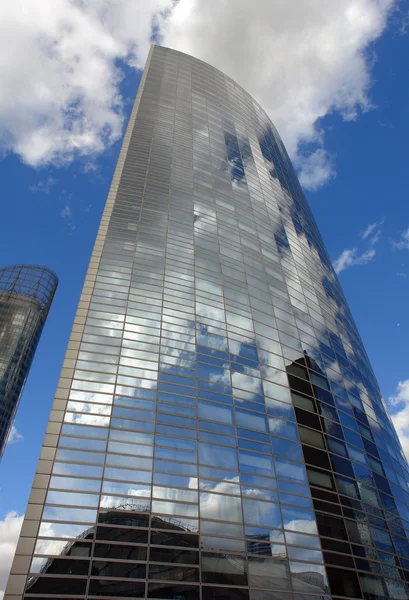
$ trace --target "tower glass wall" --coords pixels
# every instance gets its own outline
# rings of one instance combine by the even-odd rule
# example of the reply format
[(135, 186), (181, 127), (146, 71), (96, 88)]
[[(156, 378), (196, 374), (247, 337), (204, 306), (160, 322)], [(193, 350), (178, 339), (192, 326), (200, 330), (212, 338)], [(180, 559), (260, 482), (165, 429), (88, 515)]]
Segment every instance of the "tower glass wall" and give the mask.
[(18, 404), (35, 352), (57, 285), (57, 278), (51, 271), (43, 267), (22, 265), (15, 265), (0, 270), (0, 459), (4, 450)]
[(196, 600), (320, 600), (332, 598), (408, 599), (409, 555), (409, 470), (360, 338), (319, 233), (282, 142), (265, 112), (239, 85), (209, 65), (172, 50), (155, 46), (151, 51), (117, 165), (77, 312), (5, 598), (158, 598)]

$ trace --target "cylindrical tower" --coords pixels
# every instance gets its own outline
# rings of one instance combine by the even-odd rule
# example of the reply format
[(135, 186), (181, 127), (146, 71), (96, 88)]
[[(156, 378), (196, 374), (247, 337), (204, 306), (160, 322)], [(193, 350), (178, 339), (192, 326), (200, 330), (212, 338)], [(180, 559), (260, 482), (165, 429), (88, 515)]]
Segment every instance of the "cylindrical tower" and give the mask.
[(55, 274), (45, 267), (28, 265), (14, 265), (0, 270), (0, 458), (3, 453), (18, 404), (51, 303), (57, 286), (58, 280)]
[(407, 599), (409, 574), (409, 469), (334, 270), (283, 143), (265, 112), (239, 85), (214, 68), (194, 58), (166, 48), (154, 47), (150, 54), (120, 154), (86, 278), (52, 410), (4, 600), (140, 598), (186, 600), (249, 600)]

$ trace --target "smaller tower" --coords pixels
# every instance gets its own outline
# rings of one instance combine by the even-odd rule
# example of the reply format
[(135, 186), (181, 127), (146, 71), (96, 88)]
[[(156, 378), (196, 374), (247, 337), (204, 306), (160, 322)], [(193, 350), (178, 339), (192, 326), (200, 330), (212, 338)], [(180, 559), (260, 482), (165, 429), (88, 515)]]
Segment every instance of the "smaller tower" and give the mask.
[(28, 265), (15, 265), (0, 269), (0, 459), (3, 453), (20, 398), (48, 312), (58, 284), (58, 278), (52, 271), (42, 266)]

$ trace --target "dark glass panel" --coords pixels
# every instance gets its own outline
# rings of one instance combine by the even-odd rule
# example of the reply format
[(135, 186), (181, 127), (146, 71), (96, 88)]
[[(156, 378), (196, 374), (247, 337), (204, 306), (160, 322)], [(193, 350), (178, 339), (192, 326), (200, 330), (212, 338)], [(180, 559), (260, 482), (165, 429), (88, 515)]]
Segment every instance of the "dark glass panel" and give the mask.
[(196, 534), (191, 534), (187, 533), (159, 531), (151, 530), (151, 537), (150, 544), (169, 546), (180, 546), (190, 548), (199, 548), (199, 536)]
[(312, 497), (318, 499), (333, 503), (339, 504), (339, 499), (338, 495), (327, 490), (321, 488), (317, 488), (313, 487), (311, 489)]
[(291, 589), (290, 580), (290, 573), (288, 563), (286, 560), (278, 559), (270, 557), (257, 557), (253, 556), (249, 562), (249, 583), (251, 587), (256, 587), (269, 589), (286, 590)]
[(320, 513), (316, 513), (316, 517), (318, 529), (321, 536), (330, 537), (337, 539), (344, 540), (348, 539), (347, 533), (343, 519), (338, 518), (327, 515)]
[(359, 580), (363, 595), (364, 600), (387, 600), (394, 596), (388, 594), (386, 587), (384, 583), (383, 578), (374, 576), (374, 575), (359, 574)]
[(347, 528), (350, 541), (355, 543), (360, 544), (372, 545), (372, 540), (369, 526), (363, 523), (359, 523), (348, 519), (345, 522)]
[(94, 549), (94, 556), (100, 558), (108, 558), (128, 560), (134, 560), (138, 561), (142, 560), (146, 560), (147, 550), (146, 546), (133, 546), (109, 544), (100, 544), (96, 543)]
[(335, 405), (334, 400), (332, 395), (329, 391), (325, 390), (320, 387), (313, 385), (313, 389), (315, 397), (324, 402), (333, 406)]
[(313, 395), (312, 388), (310, 382), (299, 378), (292, 375), (288, 375), (289, 384), (291, 389), (297, 392), (311, 396)]
[(342, 516), (342, 511), (340, 506), (335, 504), (333, 504), (319, 500), (314, 499), (313, 501), (313, 505), (315, 509), (316, 510), (326, 512), (337, 515)]
[(155, 598), (169, 600), (199, 600), (200, 596), (200, 590), (199, 586), (164, 583), (148, 583), (148, 591), (147, 598)]
[(121, 542), (138, 543), (148, 543), (148, 530), (143, 530), (119, 527), (101, 527), (97, 527), (96, 539), (103, 540), (109, 540)]
[(202, 552), (201, 558), (202, 574), (202, 581), (205, 583), (218, 583), (226, 585), (241, 586), (247, 585), (247, 573), (246, 562), (242, 557), (234, 555), (229, 555), (206, 552)]
[(87, 579), (76, 579), (69, 577), (43, 577), (29, 578), (27, 583), (26, 592), (32, 594), (50, 594), (59, 596), (60, 595), (80, 595), (85, 594)]
[(148, 578), (151, 579), (159, 579), (175, 581), (182, 581), (199, 582), (199, 569), (191, 567), (168, 565), (150, 564)]
[(353, 479), (356, 478), (350, 461), (331, 454), (330, 457), (333, 468), (334, 471), (342, 475), (344, 475)]
[(331, 567), (327, 567), (327, 574), (331, 591), (332, 594), (342, 596), (348, 598), (362, 598), (357, 575), (354, 571), (347, 571)]
[(199, 560), (199, 552), (189, 551), (183, 548), (177, 549), (171, 549), (160, 547), (155, 547), (151, 546), (150, 551), (149, 560), (152, 562), (166, 562), (173, 563), (198, 564)]
[(149, 527), (149, 514), (145, 513), (136, 513), (128, 511), (114, 510), (108, 510), (104, 511), (99, 511), (98, 522), (107, 524), (118, 525), (129, 527)]
[(119, 597), (136, 598), (145, 598), (145, 582), (141, 582), (120, 580), (91, 579), (88, 593), (88, 597), (97, 596)]
[(337, 554), (328, 552), (323, 553), (325, 563), (329, 565), (342, 566), (340, 567), (354, 568), (354, 562), (353, 558), (349, 556), (345, 556), (341, 554)]
[(315, 447), (325, 449), (325, 444), (323, 435), (318, 431), (303, 427), (299, 425), (299, 433), (301, 442), (305, 442), (305, 443)]
[(375, 549), (375, 548), (360, 546), (353, 543), (352, 542), (351, 546), (354, 556), (360, 557), (362, 558), (377, 559), (377, 553)]
[(226, 587), (218, 587), (202, 586), (202, 600), (249, 600), (249, 593), (248, 589), (237, 589)]
[(295, 408), (295, 412), (298, 424), (302, 425), (321, 431), (321, 424), (320, 417), (312, 413), (306, 411), (299, 408)]
[(308, 381), (309, 380), (308, 373), (307, 369), (296, 363), (292, 363), (292, 364), (287, 367), (286, 366), (287, 373), (291, 374)]
[(313, 412), (317, 412), (316, 409), (315, 403), (313, 399), (313, 398), (308, 397), (298, 394), (293, 391), (292, 390), (291, 395), (292, 401), (294, 406), (303, 409)]
[(42, 574), (51, 574), (62, 575), (66, 574), (73, 575), (87, 575), (89, 570), (89, 560), (76, 560), (72, 558), (50, 558), (45, 566), (41, 571)]
[(311, 486), (317, 486), (322, 487), (328, 489), (335, 489), (334, 481), (332, 474), (309, 467), (307, 469), (307, 475), (309, 482)]
[(321, 538), (321, 545), (324, 550), (328, 550), (345, 554), (351, 555), (351, 547), (348, 542), (343, 542), (338, 540), (323, 538)]
[(103, 577), (133, 578), (138, 579), (146, 577), (146, 565), (142, 564), (99, 561), (93, 561), (91, 569), (91, 575)]
[(330, 470), (331, 468), (330, 462), (328, 458), (328, 454), (324, 451), (319, 450), (315, 448), (312, 448), (303, 444), (302, 446), (305, 460), (306, 463), (315, 466)]

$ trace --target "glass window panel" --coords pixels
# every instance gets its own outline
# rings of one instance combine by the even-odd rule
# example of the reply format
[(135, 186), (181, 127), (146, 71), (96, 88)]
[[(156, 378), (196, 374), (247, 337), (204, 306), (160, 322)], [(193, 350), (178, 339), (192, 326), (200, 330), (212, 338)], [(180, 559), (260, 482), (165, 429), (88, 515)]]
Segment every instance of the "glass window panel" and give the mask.
[(303, 464), (297, 463), (283, 459), (275, 458), (274, 460), (275, 464), (277, 477), (285, 479), (297, 481), (303, 483), (307, 483), (307, 479), (306, 472), (305, 468)]
[(72, 450), (57, 449), (56, 457), (58, 461), (59, 460), (70, 462), (104, 464), (104, 453), (88, 452)]
[(60, 447), (80, 449), (89, 450), (104, 451), (107, 445), (106, 440), (98, 440), (94, 439), (73, 437), (61, 436), (59, 442)]
[(273, 453), (279, 456), (283, 456), (289, 459), (303, 462), (304, 459), (301, 447), (299, 443), (292, 442), (278, 437), (272, 436), (271, 441), (272, 441)]
[(100, 508), (110, 508), (115, 509), (119, 508), (132, 511), (137, 510), (143, 510), (148, 511), (150, 507), (150, 499), (139, 497), (135, 498), (131, 496), (127, 497), (123, 496), (111, 496), (106, 494), (101, 496), (100, 504)]
[(240, 495), (240, 486), (236, 483), (231, 483), (225, 480), (222, 484), (217, 481), (213, 481), (204, 479), (200, 479), (199, 484), (200, 489), (205, 491), (209, 491), (228, 494), (235, 495)]
[(154, 486), (152, 492), (153, 498), (172, 500), (186, 502), (198, 502), (198, 492), (184, 489), (178, 489), (171, 487), (166, 487)]
[(175, 600), (199, 600), (199, 586), (194, 586), (177, 583), (148, 583), (148, 598), (156, 599)]
[(77, 508), (59, 507), (45, 506), (43, 513), (43, 519), (48, 520), (62, 521), (83, 522), (94, 522), (96, 518), (96, 511), (89, 509)]
[(127, 454), (143, 456), (152, 457), (153, 453), (153, 447), (147, 446), (143, 446), (139, 444), (131, 444), (116, 442), (113, 441), (108, 443), (108, 452)]
[(202, 589), (202, 600), (249, 600), (249, 593), (248, 589), (244, 589), (227, 587), (214, 587), (206, 585)]
[(136, 468), (150, 470), (152, 469), (152, 459), (139, 457), (119, 455), (115, 454), (106, 454), (106, 466), (127, 467), (125, 466)]
[[(218, 421), (231, 424), (233, 423), (233, 413), (232, 408), (218, 404), (204, 401), (205, 400), (199, 400), (198, 407), (198, 414), (200, 418), (207, 419), (214, 421)], [(217, 396), (214, 398), (217, 399)]]
[(145, 483), (149, 483), (152, 478), (152, 473), (149, 471), (141, 471), (122, 468), (114, 467), (115, 468), (105, 467), (104, 477), (108, 479), (115, 479), (125, 481)]
[(266, 588), (270, 590), (291, 590), (289, 567), (287, 561), (282, 560), (270, 557), (252, 557), (252, 559), (249, 563), (249, 582), (250, 586), (255, 587)]
[(242, 470), (260, 474), (274, 476), (275, 472), (274, 471), (273, 461), (271, 456), (258, 454), (256, 453), (243, 450), (239, 450), (239, 456), (240, 466)]
[(52, 476), (49, 485), (50, 489), (60, 489), (80, 491), (95, 492), (99, 492), (100, 488), (100, 481), (98, 480), (83, 479), (79, 478)]
[(217, 583), (232, 586), (243, 586), (247, 585), (247, 565), (244, 559), (238, 556), (227, 555), (201, 551), (202, 582), (206, 583)]
[(243, 501), (243, 509), (245, 522), (251, 524), (274, 528), (278, 528), (282, 526), (282, 521), (279, 506), (280, 505), (251, 499), (244, 498)]
[(101, 577), (133, 578), (145, 578), (146, 574), (146, 565), (144, 564), (120, 562), (98, 561), (93, 560), (91, 574)]
[[(152, 562), (171, 563), (179, 563), (195, 565), (199, 564), (199, 553), (194, 551), (188, 550), (184, 547), (180, 547), (177, 549), (172, 549), (161, 547), (157, 547), (151, 546), (150, 551), (150, 556), (149, 560)], [(169, 545), (171, 545), (171, 540), (170, 538)]]
[(293, 589), (297, 591), (305, 591), (307, 584), (308, 586), (308, 590), (312, 593), (320, 593), (320, 591), (327, 592), (329, 591), (325, 568), (323, 565), (290, 561), (291, 581), (292, 581)]
[(128, 580), (111, 579), (111, 581), (106, 579), (91, 579), (90, 581), (88, 594), (93, 596), (112, 597), (145, 598), (145, 582), (138, 582), (133, 580), (127, 581)]
[(154, 465), (155, 471), (169, 473), (173, 473), (177, 475), (188, 475), (197, 476), (197, 466), (192, 464), (179, 463), (170, 461), (160, 460), (155, 460)]
[(79, 579), (72, 577), (54, 577), (51, 576), (47, 577), (36, 577), (28, 580), (26, 590), (27, 593), (33, 594), (78, 595), (83, 595), (85, 592), (87, 582), (87, 578)]
[(126, 560), (131, 561), (146, 561), (147, 555), (147, 548), (143, 546), (129, 546), (122, 544), (100, 543), (95, 543), (93, 555), (98, 558)]
[(117, 494), (149, 498), (151, 495), (151, 490), (150, 486), (138, 484), (132, 484), (109, 481), (104, 481), (102, 487), (102, 493), (111, 494)]
[(90, 506), (90, 507), (98, 505), (98, 495), (92, 494), (84, 494), (76, 492), (69, 492), (51, 491), (47, 493), (46, 502), (49, 504), (60, 504), (70, 506)]
[(298, 432), (297, 425), (284, 420), (275, 418), (269, 417), (269, 429), (271, 434), (295, 440), (298, 440)]
[(212, 466), (236, 469), (238, 468), (237, 455), (236, 450), (234, 449), (223, 446), (218, 446), (201, 442), (199, 442), (199, 462), (202, 464), (207, 464)]
[(166, 514), (170, 515), (193, 516), (193, 517), (198, 516), (198, 509), (197, 505), (176, 502), (170, 501), (166, 501), (152, 500), (152, 511)]
[(74, 523), (60, 523), (42, 522), (40, 525), (39, 536), (48, 537), (58, 537), (65, 538), (69, 539), (78, 538), (86, 535), (89, 530), (89, 526), (78, 525)]
[(236, 420), (236, 424), (239, 426), (264, 432), (268, 431), (267, 425), (267, 421), (265, 417), (252, 412), (243, 410), (236, 408), (235, 411)]
[(287, 506), (282, 506), (282, 512), (284, 528), (291, 531), (297, 531), (303, 533), (317, 534), (317, 528), (313, 511), (307, 510), (300, 508), (295, 508)]
[[(225, 496), (218, 494), (201, 492), (199, 497), (200, 499), (200, 514), (201, 518), (225, 521), (230, 522), (242, 522), (242, 514), (240, 498), (231, 496)], [(224, 486), (221, 482), (219, 490)]]

